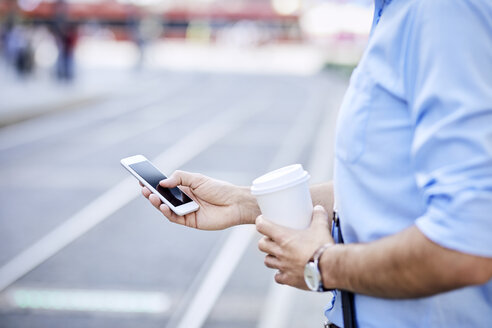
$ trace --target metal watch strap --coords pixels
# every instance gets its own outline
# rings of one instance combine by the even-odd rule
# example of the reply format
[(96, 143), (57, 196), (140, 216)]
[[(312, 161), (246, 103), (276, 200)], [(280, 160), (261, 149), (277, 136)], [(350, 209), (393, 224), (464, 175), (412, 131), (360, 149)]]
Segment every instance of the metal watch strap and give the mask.
[(320, 275), (320, 284), (318, 290), (320, 292), (327, 291), (330, 289), (326, 289), (323, 284), (321, 271), (319, 267), (319, 260), (324, 251), (329, 248), (329, 247), (335, 245), (332, 243), (326, 243), (318, 248), (313, 255), (310, 260), (310, 262), (312, 262), (315, 264)]
[(311, 258), (311, 260), (317, 263), (318, 261), (319, 263), (319, 259), (325, 250), (331, 246), (335, 245), (332, 243), (326, 243), (318, 248), (315, 252)]

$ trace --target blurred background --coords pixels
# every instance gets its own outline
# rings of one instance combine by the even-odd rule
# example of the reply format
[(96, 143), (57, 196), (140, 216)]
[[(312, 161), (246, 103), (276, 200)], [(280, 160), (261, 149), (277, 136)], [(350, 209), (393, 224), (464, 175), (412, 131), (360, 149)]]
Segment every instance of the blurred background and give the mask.
[(287, 164), (300, 163), (311, 173), (313, 183), (329, 180), (332, 174), (333, 134), (338, 109), (352, 71), (365, 48), (373, 15), (372, 0), (0, 0), (0, 327), (321, 327), (324, 306), (331, 301), (331, 293), (317, 295), (274, 285), (272, 272), (263, 266), (263, 256), (256, 247), (259, 236), (252, 227), (242, 226), (224, 231), (202, 232), (171, 224), (140, 196), (138, 184), (118, 163), (121, 158), (142, 153), (169, 174), (178, 169), (198, 172), (239, 185), (249, 185), (255, 177)]

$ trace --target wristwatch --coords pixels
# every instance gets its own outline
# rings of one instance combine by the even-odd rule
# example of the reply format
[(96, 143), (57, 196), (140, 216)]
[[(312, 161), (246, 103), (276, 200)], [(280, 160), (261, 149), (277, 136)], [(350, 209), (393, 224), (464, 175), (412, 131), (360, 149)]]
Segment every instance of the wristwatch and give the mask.
[(324, 251), (331, 246), (335, 244), (332, 243), (326, 243), (317, 249), (310, 260), (309, 260), (305, 266), (304, 273), (304, 279), (309, 289), (313, 291), (320, 292), (329, 291), (323, 285), (321, 273), (319, 267), (319, 260)]

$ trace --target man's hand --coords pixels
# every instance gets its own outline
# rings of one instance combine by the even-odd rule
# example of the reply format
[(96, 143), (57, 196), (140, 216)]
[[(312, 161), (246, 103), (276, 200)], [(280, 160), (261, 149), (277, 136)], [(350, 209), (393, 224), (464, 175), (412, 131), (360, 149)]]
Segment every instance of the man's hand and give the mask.
[(316, 206), (314, 209), (312, 222), (309, 228), (305, 230), (296, 230), (277, 225), (267, 220), (260, 216), (256, 219), (256, 226), (258, 231), (264, 235), (258, 244), (260, 251), (267, 253), (265, 260), (265, 265), (270, 268), (279, 270), (274, 279), (277, 283), (289, 285), (298, 288), (308, 290), (304, 280), (304, 267), (318, 247), (326, 243), (334, 242), (331, 236), (330, 230), (331, 219), (322, 206)]
[(172, 222), (202, 230), (221, 230), (236, 225), (248, 223), (254, 223), (254, 219), (259, 213), (258, 205), (247, 187), (239, 187), (226, 182), (213, 179), (200, 174), (191, 173), (180, 171), (176, 171), (167, 179), (160, 182), (161, 187), (172, 188), (178, 186), (197, 203), (200, 207), (198, 211), (187, 214), (183, 216), (179, 216), (170, 210), (168, 206), (162, 203), (158, 196), (154, 194), (146, 187), (142, 187), (142, 194), (149, 199), (153, 206), (159, 210)]

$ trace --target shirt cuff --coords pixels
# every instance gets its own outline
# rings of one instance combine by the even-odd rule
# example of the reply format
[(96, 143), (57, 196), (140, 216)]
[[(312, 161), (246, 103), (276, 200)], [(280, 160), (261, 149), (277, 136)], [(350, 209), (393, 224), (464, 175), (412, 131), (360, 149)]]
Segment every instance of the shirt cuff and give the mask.
[(456, 211), (452, 214), (449, 214), (437, 207), (429, 207), (426, 213), (416, 220), (416, 225), (423, 234), (432, 241), (441, 246), (446, 248), (473, 255), (485, 257), (492, 257), (492, 208), (485, 209), (484, 206), (491, 207), (492, 199), (486, 204), (476, 201), (474, 206), (469, 206), (467, 211)]

